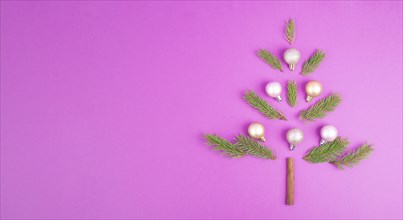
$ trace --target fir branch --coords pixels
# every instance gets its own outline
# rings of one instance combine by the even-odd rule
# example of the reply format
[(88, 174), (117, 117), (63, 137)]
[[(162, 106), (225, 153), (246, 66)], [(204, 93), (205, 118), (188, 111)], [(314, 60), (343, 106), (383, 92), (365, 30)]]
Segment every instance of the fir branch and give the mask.
[(290, 19), (287, 23), (285, 37), (288, 42), (289, 42), (292, 46), (295, 40), (295, 24), (293, 19)]
[(226, 140), (217, 135), (212, 134), (208, 134), (204, 136), (207, 141), (207, 144), (211, 146), (214, 146), (214, 150), (221, 151), (221, 153), (228, 157), (237, 158), (245, 156), (245, 152), (240, 149), (236, 148), (237, 147)]
[(320, 146), (316, 147), (315, 147), (308, 152), (303, 158), (305, 160), (311, 163), (316, 163), (329, 162), (333, 161), (340, 156), (341, 156), (349, 143), (347, 139), (342, 139), (341, 137), (337, 137), (334, 141), (326, 143)]
[(249, 104), (251, 106), (260, 112), (266, 117), (270, 119), (274, 119), (287, 120), (283, 113), (270, 106), (265, 100), (260, 97), (254, 92), (250, 90), (249, 90), (245, 93), (244, 98)]
[(297, 104), (297, 86), (295, 81), (288, 81), (287, 86), (287, 101), (290, 106), (293, 107)]
[(247, 136), (243, 135), (240, 135), (236, 137), (236, 139), (237, 143), (235, 144), (237, 148), (238, 148), (250, 155), (258, 157), (273, 160), (277, 159), (276, 158), (276, 157), (272, 151), (272, 150), (266, 147), (259, 142)]
[(306, 76), (307, 75), (308, 75), (316, 70), (325, 57), (325, 55), (322, 51), (318, 49), (304, 64), (302, 69), (302, 73), (301, 74)]
[(357, 164), (362, 160), (366, 159), (369, 155), (374, 149), (371, 145), (367, 144), (365, 144), (351, 152), (348, 153), (344, 156), (330, 163), (336, 165), (339, 169), (343, 169), (343, 166), (351, 167)]
[(314, 121), (316, 119), (325, 117), (327, 112), (332, 112), (338, 105), (341, 101), (341, 97), (337, 94), (332, 94), (320, 100), (309, 108), (309, 109), (302, 111), (299, 118), (302, 120)]
[(282, 72), (283, 72), (282, 65), (279, 59), (277, 58), (272, 54), (266, 50), (262, 49), (258, 51), (258, 56), (267, 63), (273, 68)]

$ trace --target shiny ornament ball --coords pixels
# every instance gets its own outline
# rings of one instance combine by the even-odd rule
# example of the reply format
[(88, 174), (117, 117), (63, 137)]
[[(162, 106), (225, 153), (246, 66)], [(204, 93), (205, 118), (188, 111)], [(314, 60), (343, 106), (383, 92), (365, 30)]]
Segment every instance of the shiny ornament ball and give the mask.
[(248, 134), (253, 138), (259, 139), (260, 140), (264, 142), (265, 140), (264, 134), (265, 130), (263, 125), (261, 123), (255, 122), (253, 123), (251, 123), (248, 128)]
[(267, 95), (274, 98), (278, 101), (280, 102), (282, 100), (281, 96), (282, 88), (281, 84), (278, 82), (271, 82), (266, 85), (266, 91)]
[(322, 92), (322, 84), (320, 82), (316, 81), (311, 81), (307, 83), (305, 88), (307, 96), (306, 101), (308, 102), (312, 100), (312, 98), (319, 96)]
[(321, 128), (320, 133), (322, 140), (322, 144), (327, 142), (331, 142), (335, 140), (337, 138), (338, 134), (337, 128), (331, 125), (326, 125)]
[(293, 128), (289, 130), (286, 135), (287, 140), (290, 144), (290, 149), (293, 150), (295, 149), (296, 145), (302, 142), (304, 137), (302, 130), (301, 130), (297, 128)]
[(292, 72), (295, 68), (295, 65), (299, 62), (300, 58), (300, 53), (297, 49), (293, 48), (289, 48), (291, 49), (287, 49), (284, 53), (284, 56), (283, 56), (286, 63), (289, 64), (289, 67)]

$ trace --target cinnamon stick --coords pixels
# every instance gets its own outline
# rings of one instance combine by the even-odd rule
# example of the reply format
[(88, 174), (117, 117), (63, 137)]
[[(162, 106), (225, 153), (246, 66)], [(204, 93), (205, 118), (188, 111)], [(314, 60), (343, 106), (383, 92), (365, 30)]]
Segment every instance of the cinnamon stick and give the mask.
[(287, 158), (287, 187), (286, 204), (289, 205), (294, 205), (294, 162), (293, 158)]

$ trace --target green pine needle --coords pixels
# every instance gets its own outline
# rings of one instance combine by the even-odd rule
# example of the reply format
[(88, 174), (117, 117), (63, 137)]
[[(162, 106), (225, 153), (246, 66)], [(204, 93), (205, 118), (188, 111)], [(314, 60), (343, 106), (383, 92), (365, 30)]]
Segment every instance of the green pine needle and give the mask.
[(277, 58), (272, 54), (266, 50), (262, 49), (258, 51), (258, 56), (267, 63), (273, 68), (282, 72), (283, 72), (282, 66), (280, 60)]
[(270, 106), (265, 100), (260, 97), (254, 92), (250, 90), (249, 90), (245, 93), (244, 98), (249, 104), (251, 106), (260, 112), (266, 117), (270, 119), (274, 119), (287, 120), (283, 113)]
[(302, 120), (313, 121), (316, 119), (325, 117), (327, 112), (332, 112), (338, 105), (341, 101), (341, 97), (337, 94), (332, 94), (320, 100), (309, 108), (309, 109), (302, 111), (299, 118)]
[(211, 146), (214, 146), (214, 150), (221, 151), (221, 153), (228, 157), (235, 158), (237, 158), (245, 156), (245, 152), (240, 149), (236, 148), (237, 147), (226, 140), (217, 135), (212, 134), (208, 134), (204, 136), (207, 141), (207, 144)]
[(333, 161), (340, 156), (341, 156), (349, 143), (347, 139), (342, 139), (341, 137), (337, 137), (334, 141), (326, 143), (321, 146), (315, 147), (308, 152), (304, 157), (303, 159), (311, 163), (318, 163), (329, 162)]
[(348, 153), (344, 156), (331, 162), (332, 164), (336, 165), (339, 169), (343, 169), (343, 166), (350, 167), (351, 167), (357, 164), (362, 160), (366, 159), (369, 155), (374, 149), (371, 145), (367, 144), (365, 144), (351, 152)]
[(322, 51), (318, 49), (304, 64), (302, 69), (302, 73), (301, 74), (306, 76), (307, 75), (308, 75), (316, 70), (325, 57), (325, 55)]
[(247, 136), (243, 135), (240, 135), (236, 137), (237, 143), (235, 144), (237, 148), (241, 149), (248, 154), (254, 156), (267, 159), (274, 160), (276, 159), (276, 157), (271, 149), (268, 148), (263, 145), (259, 142)]
[(297, 86), (295, 81), (288, 81), (287, 86), (287, 101), (290, 106), (293, 107), (297, 104)]
[(287, 22), (286, 31), (285, 37), (288, 42), (292, 45), (294, 43), (295, 39), (295, 24), (293, 19), (291, 19)]

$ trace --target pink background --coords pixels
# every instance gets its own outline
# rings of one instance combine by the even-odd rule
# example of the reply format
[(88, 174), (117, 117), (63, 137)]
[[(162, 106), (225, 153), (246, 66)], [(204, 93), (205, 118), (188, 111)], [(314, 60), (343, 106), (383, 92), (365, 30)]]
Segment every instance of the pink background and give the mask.
[[(1, 1), (1, 218), (10, 218), (233, 218), (381, 218), (385, 219), (402, 218), (402, 2), (220, 2), (42, 1)], [(366, 142), (372, 143), (376, 149), (369, 159), (351, 169), (340, 171), (328, 164), (311, 165), (301, 159), (304, 153), (319, 142), (319, 127), (328, 123), (337, 126), (341, 135), (350, 139), (352, 149)], [(271, 161), (250, 157), (239, 159), (227, 159), (206, 146), (202, 137), (203, 133), (214, 132), (230, 139), (246, 130), (247, 125), (253, 121), (261, 122), (266, 126), (268, 143), (276, 152), (279, 160)], [(285, 22), (289, 17), (296, 20), (297, 34), (295, 45), (305, 61), (318, 47), (326, 52), (326, 59), (317, 71), (307, 78), (298, 75), (301, 65), (293, 73), (275, 71), (256, 57), (257, 49), (266, 48), (279, 57), (289, 46), (283, 37)], [(304, 124), (297, 119), (297, 112), (309, 106), (303, 100), (303, 86), (310, 79), (322, 81), (325, 95), (333, 91), (343, 95), (343, 103), (326, 118), (313, 123)], [(278, 104), (263, 93), (266, 82), (276, 80), (284, 84), (289, 79), (297, 80), (299, 88), (299, 105), (293, 109), (284, 102)], [(267, 120), (243, 102), (240, 95), (248, 88), (254, 90), (287, 115), (289, 122)], [(296, 180), (295, 206), (285, 206), (286, 156), (295, 158)], [(307, 138), (291, 153), (284, 138), (287, 128), (300, 127)]]

